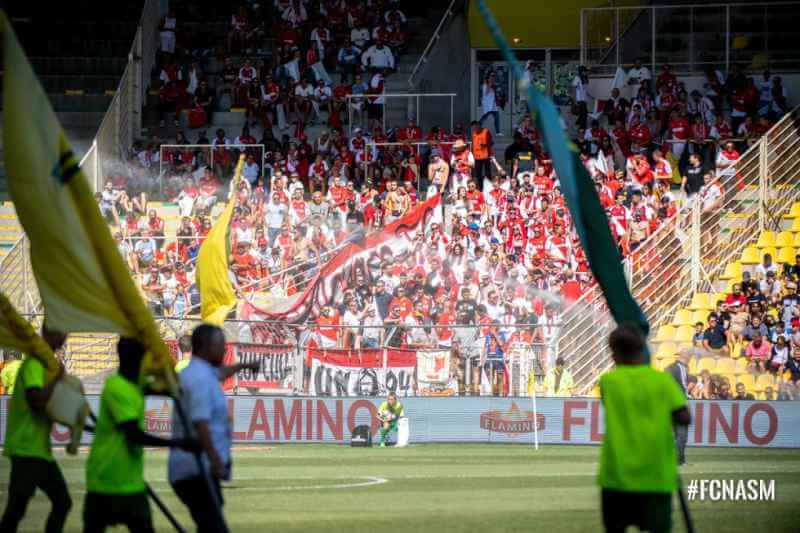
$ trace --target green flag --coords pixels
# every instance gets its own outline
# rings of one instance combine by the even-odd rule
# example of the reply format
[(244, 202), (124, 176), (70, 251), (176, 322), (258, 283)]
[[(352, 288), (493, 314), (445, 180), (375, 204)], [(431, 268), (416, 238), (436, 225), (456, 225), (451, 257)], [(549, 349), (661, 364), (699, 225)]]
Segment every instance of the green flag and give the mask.
[[(593, 273), (605, 296), (611, 314), (617, 323), (628, 322), (638, 324), (646, 338), (649, 331), (649, 323), (630, 292), (625, 277), (617, 245), (611, 234), (606, 214), (601, 205), (594, 185), (578, 156), (575, 146), (568, 140), (562, 127), (560, 117), (553, 103), (530, 83), (527, 88), (528, 103), (536, 110), (535, 121), (553, 161), (553, 165), (559, 177), (561, 187), (582, 245)], [(477, 0), (477, 5), (492, 35), (517, 78), (522, 79), (523, 71), (484, 0)], [(649, 361), (649, 351), (644, 355)]]

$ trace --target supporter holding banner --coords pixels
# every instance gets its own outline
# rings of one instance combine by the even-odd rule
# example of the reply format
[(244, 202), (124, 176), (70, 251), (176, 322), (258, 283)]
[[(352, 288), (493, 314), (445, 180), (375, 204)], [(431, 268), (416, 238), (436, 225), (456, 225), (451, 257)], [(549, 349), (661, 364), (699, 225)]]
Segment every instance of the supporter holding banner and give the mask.
[(268, 346), (253, 344), (238, 344), (235, 348), (235, 358), (238, 363), (259, 363), (258, 371), (248, 370), (240, 370), (236, 376), (238, 387), (268, 389), (272, 392), (290, 392), (294, 389), (295, 383), (294, 374), (296, 366), (295, 360), (296, 351), (293, 345)]
[(363, 351), (309, 349), (311, 364), (311, 376), (309, 390), (310, 396), (375, 396), (384, 395), (388, 392), (394, 392), (399, 396), (404, 397), (414, 395), (415, 379), (416, 351), (394, 349), (390, 350), (361, 350)]

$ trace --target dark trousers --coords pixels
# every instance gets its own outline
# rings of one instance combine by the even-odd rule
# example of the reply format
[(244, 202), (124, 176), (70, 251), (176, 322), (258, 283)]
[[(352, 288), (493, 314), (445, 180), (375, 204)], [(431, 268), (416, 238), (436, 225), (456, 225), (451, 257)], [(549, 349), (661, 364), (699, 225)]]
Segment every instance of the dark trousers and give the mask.
[(685, 450), (688, 438), (688, 426), (684, 425), (674, 425), (674, 435), (676, 444), (678, 465), (681, 465), (685, 463)]
[(21, 520), (25, 514), (28, 503), (38, 488), (47, 495), (51, 502), (52, 507), (44, 528), (47, 533), (61, 532), (72, 504), (64, 478), (56, 462), (37, 458), (20, 457), (12, 456), (7, 505), (0, 524), (0, 533), (6, 533), (15, 532)]
[[(218, 515), (213, 501), (207, 489), (207, 482), (200, 476), (194, 477), (172, 483), (173, 490), (184, 505), (188, 508), (193, 520), (196, 524), (198, 533), (215, 533), (220, 531)], [(219, 482), (215, 478), (213, 485), (216, 492), (218, 501), (222, 504), (223, 500)], [(219, 512), (223, 512), (220, 507)]]
[(628, 525), (636, 525), (640, 530), (655, 533), (669, 532), (671, 529), (672, 493), (646, 493), (628, 492), (602, 489), (602, 508), (603, 522), (606, 533), (624, 533)]
[(147, 492), (128, 494), (103, 494), (92, 492), (87, 492), (85, 500), (83, 513), (84, 525), (83, 533), (103, 533), (108, 527), (118, 525), (126, 526), (131, 533), (150, 533), (154, 531)]
[(477, 186), (477, 189), (482, 192), (483, 188), (484, 179), (491, 179), (491, 159), (476, 159), (475, 162), (474, 172), (473, 176)]

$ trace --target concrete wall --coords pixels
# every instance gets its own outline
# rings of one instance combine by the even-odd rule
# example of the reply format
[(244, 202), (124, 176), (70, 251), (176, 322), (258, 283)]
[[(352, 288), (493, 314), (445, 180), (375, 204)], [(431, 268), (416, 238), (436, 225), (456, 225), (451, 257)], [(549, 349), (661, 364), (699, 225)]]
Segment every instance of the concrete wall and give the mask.
[[(433, 49), (432, 53), (415, 78), (415, 86), (413, 92), (436, 93), (455, 93), (459, 96), (454, 99), (453, 107), (454, 122), (467, 122), (470, 115), (470, 77), (471, 51), (468, 38), (466, 14), (464, 8), (458, 8), (452, 18), (446, 23), (443, 33)], [(437, 124), (449, 129), (450, 105), (447, 98), (431, 98), (426, 100), (422, 110), (426, 125)]]

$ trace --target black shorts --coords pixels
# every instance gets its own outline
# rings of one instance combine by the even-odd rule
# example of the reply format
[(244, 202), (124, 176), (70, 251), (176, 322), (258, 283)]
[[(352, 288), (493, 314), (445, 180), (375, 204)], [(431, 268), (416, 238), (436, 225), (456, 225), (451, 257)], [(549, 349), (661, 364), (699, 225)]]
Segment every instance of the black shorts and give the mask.
[(130, 531), (153, 531), (152, 518), (147, 493), (145, 492), (119, 495), (115, 494), (103, 494), (91, 492), (87, 492), (85, 499), (83, 512), (84, 526), (84, 532), (104, 531), (106, 527), (116, 525), (126, 525)]
[(484, 370), (488, 372), (493, 370), (497, 372), (503, 372), (505, 368), (503, 360), (495, 359), (487, 359), (484, 364)]
[(602, 489), (602, 506), (603, 522), (606, 532), (624, 532), (627, 526), (634, 525), (642, 530), (654, 533), (667, 532), (671, 530), (672, 499), (672, 493), (647, 493), (627, 492)]

